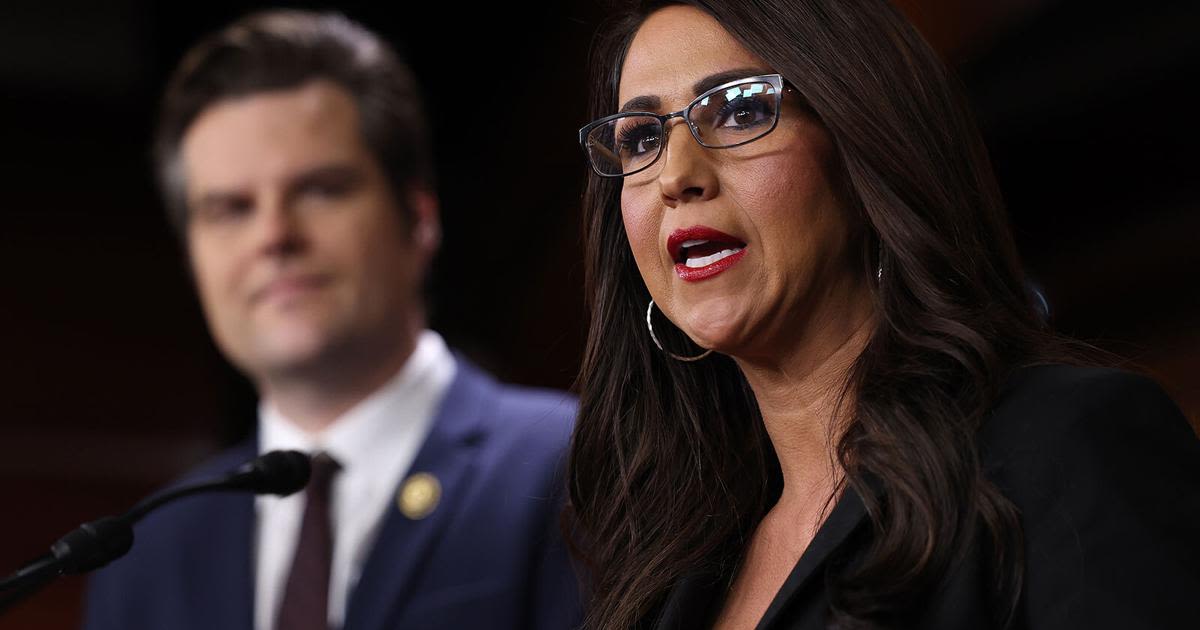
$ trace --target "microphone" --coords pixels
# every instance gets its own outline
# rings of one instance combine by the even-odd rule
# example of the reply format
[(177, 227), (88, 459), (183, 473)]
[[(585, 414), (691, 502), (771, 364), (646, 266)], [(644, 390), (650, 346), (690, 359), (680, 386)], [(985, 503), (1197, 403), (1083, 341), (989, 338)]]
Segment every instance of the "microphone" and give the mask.
[(133, 545), (133, 525), (149, 513), (167, 503), (186, 496), (213, 491), (229, 491), (286, 496), (301, 490), (307, 485), (311, 472), (309, 455), (298, 451), (271, 451), (242, 465), (227, 475), (211, 480), (181, 486), (150, 497), (120, 516), (108, 516), (84, 524), (52, 544), (50, 552), (35, 560), (0, 582), (0, 613), (32, 594), (60, 575), (85, 573), (104, 566), (127, 553)]
[(244, 484), (241, 489), (260, 494), (271, 494), (281, 496), (287, 496), (305, 488), (311, 475), (310, 457), (301, 451), (271, 451), (239, 467), (231, 477), (231, 484), (233, 478), (240, 478)]
[(244, 464), (225, 476), (214, 480), (187, 485), (159, 494), (141, 502), (124, 515), (132, 523), (164, 504), (184, 496), (211, 491), (236, 491), (286, 496), (302, 489), (307, 485), (311, 471), (309, 455), (299, 451), (270, 451)]

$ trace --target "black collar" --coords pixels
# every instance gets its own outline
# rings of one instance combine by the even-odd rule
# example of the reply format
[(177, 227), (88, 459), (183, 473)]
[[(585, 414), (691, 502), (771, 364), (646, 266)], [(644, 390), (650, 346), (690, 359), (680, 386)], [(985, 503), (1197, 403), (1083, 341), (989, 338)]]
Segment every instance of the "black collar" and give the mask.
[[(756, 628), (763, 630), (769, 628), (794, 598), (819, 574), (819, 570), (829, 558), (864, 521), (867, 513), (861, 498), (853, 488), (847, 487), (772, 601)], [(725, 599), (727, 587), (733, 576), (712, 569), (687, 574), (673, 586), (660, 610), (657, 621), (650, 626), (656, 630), (692, 630), (711, 626), (719, 605)]]

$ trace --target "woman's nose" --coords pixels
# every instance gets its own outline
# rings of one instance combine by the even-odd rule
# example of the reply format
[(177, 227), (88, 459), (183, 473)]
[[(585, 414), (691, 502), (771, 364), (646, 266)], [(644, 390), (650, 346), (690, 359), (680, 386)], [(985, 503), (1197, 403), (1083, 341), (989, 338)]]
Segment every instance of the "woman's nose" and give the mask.
[(678, 204), (712, 198), (717, 193), (717, 177), (708, 149), (700, 145), (691, 133), (686, 121), (680, 120), (667, 129), (664, 149), (663, 162), (658, 178), (664, 205), (675, 208)]

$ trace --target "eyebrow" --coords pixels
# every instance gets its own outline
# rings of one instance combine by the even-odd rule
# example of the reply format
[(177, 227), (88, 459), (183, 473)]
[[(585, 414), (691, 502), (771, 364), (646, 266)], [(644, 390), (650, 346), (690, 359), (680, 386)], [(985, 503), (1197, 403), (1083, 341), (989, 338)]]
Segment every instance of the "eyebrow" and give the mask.
[[(334, 181), (354, 185), (365, 176), (361, 168), (353, 164), (337, 162), (321, 165), (293, 174), (286, 179), (283, 186), (286, 195), (291, 195), (307, 186)], [(239, 187), (206, 191), (191, 203), (196, 207), (203, 207), (233, 203), (253, 196), (252, 191), (247, 191)]]
[(623, 113), (631, 111), (652, 111), (661, 107), (661, 99), (655, 96), (637, 96), (627, 101), (620, 109), (618, 113)]
[[(728, 70), (706, 76), (695, 82), (692, 87), (692, 94), (697, 96), (717, 86), (743, 78), (765, 74), (771, 71), (760, 68), (747, 67)], [(621, 107), (618, 113), (623, 113), (631, 111), (654, 111), (661, 107), (662, 100), (656, 96), (644, 95), (631, 98)]]
[(740, 79), (769, 73), (770, 71), (759, 68), (739, 68), (721, 72), (704, 77), (693, 84), (693, 94), (697, 96), (713, 88), (726, 83)]
[(298, 173), (288, 179), (285, 188), (289, 195), (308, 186), (316, 184), (338, 183), (348, 185), (355, 185), (365, 178), (365, 173), (361, 167), (352, 163), (335, 162), (318, 166)]

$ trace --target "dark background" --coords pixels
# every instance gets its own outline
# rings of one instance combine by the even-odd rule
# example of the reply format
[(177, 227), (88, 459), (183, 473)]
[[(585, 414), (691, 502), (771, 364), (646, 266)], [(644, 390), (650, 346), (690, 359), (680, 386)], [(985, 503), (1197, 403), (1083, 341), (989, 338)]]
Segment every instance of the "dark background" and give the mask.
[[(252, 392), (215, 352), (153, 187), (147, 149), (155, 102), (168, 71), (192, 41), (257, 5), (227, 2), (157, 4), (132, 0), (98, 3), (10, 0), (0, 10), (0, 341), (0, 519), (0, 573), (8, 573), (81, 521), (116, 512), (247, 430), (254, 413)], [(1084, 0), (905, 0), (899, 3), (963, 77), (990, 146), (1027, 267), (1049, 296), (1059, 329), (1120, 353), (1159, 378), (1195, 423), (1200, 417), (1200, 182), (1197, 176), (1198, 104), (1191, 94), (1200, 72), (1200, 2), (1107, 3)], [(570, 387), (584, 337), (578, 212), (585, 167), (574, 138), (585, 117), (586, 46), (604, 11), (595, 0), (536, 5), (517, 3), (467, 9), (456, 3), (344, 3), (336, 6), (398, 44), (424, 84), (436, 134), (445, 241), (433, 280), (433, 325), (461, 350), (509, 381)], [(0, 620), (0, 628), (71, 628), (77, 623), (81, 580), (64, 580)]]

